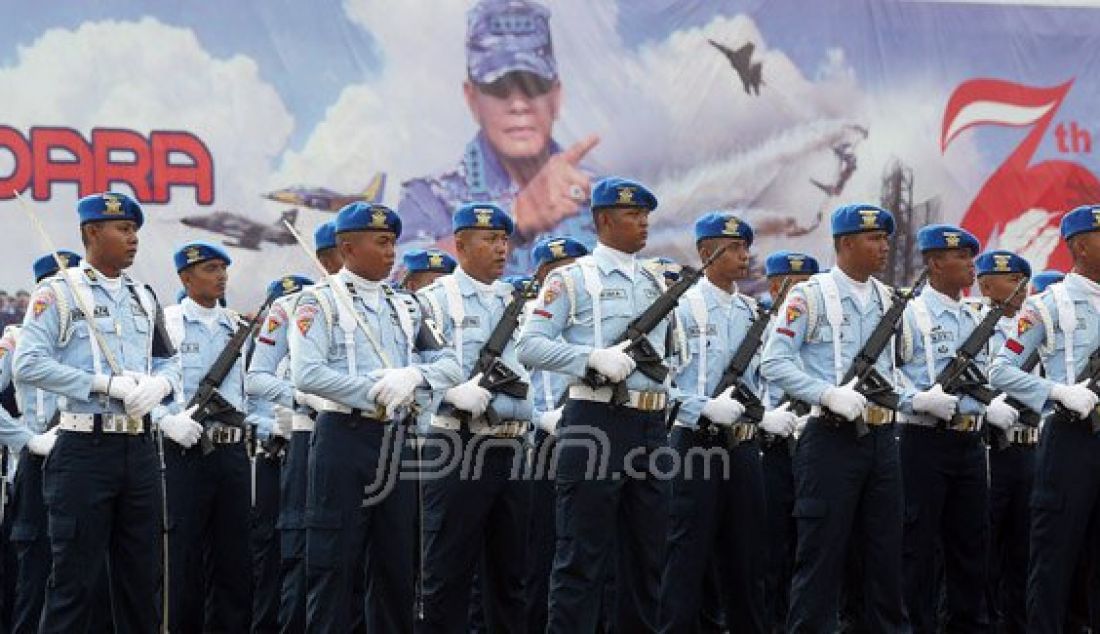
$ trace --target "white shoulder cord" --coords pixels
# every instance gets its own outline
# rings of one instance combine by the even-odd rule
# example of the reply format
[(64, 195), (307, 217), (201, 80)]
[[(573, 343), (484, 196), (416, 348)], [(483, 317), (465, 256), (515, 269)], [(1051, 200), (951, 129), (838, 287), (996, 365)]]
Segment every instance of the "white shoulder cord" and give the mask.
[(931, 316), (923, 296), (919, 296), (910, 301), (910, 305), (913, 309), (913, 314), (917, 327), (921, 334), (924, 347), (925, 360), (929, 381), (934, 381), (936, 376), (935, 369), (935, 363), (932, 346), (931, 332), (932, 328), (932, 323)]
[(448, 305), (448, 309), (453, 325), (453, 342), (459, 366), (463, 367), (463, 332), (466, 313), (457, 279), (452, 275), (442, 277), (438, 280), (444, 291)]
[(1074, 334), (1077, 324), (1075, 307), (1073, 301), (1063, 283), (1055, 283), (1050, 288), (1058, 309), (1058, 320), (1064, 336), (1064, 356), (1066, 377), (1065, 384), (1070, 385), (1075, 384), (1077, 375), (1074, 351)]
[(692, 315), (698, 329), (699, 352), (697, 390), (698, 396), (706, 396), (707, 366), (707, 331), (709, 319), (705, 298), (702, 291), (699, 287), (694, 287), (683, 296), (688, 300)]
[(582, 272), (586, 289), (591, 299), (593, 322), (594, 348), (603, 348), (602, 325), (602, 309), (600, 301), (602, 290), (602, 282), (600, 278), (595, 260), (590, 257), (586, 257), (576, 260)]
[(832, 331), (833, 347), (833, 362), (836, 384), (840, 386), (844, 370), (841, 349), (841, 329), (843, 321), (843, 316), (838, 287), (835, 280), (830, 273), (822, 273), (813, 276), (818, 281), (824, 300), (826, 317)]

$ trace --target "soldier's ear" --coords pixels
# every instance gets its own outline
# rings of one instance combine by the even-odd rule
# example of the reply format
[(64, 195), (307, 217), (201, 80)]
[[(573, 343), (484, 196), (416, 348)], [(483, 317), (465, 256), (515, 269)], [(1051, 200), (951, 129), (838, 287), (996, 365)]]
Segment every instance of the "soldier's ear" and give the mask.
[(92, 237), (97, 230), (94, 223), (88, 223), (90, 224), (85, 224), (80, 227), (80, 233), (82, 245), (86, 247), (92, 242)]

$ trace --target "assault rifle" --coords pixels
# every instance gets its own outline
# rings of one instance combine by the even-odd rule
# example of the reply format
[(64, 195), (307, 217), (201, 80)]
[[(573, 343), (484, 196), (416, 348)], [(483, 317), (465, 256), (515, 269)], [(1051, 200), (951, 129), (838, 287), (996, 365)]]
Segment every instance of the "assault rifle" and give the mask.
[[(742, 379), (746, 370), (762, 344), (765, 330), (780, 308), (781, 302), (774, 302), (770, 310), (761, 310), (745, 335), (729, 363), (723, 372), (713, 393), (712, 398), (720, 395), (732, 386), (734, 388), (731, 396), (745, 407), (741, 419), (752, 424), (758, 424), (763, 418), (765, 405), (753, 391), (747, 387)], [(777, 296), (783, 297), (790, 283), (789, 277), (784, 282)], [(700, 426), (705, 426), (702, 420)]]
[(956, 355), (936, 377), (934, 383), (938, 383), (946, 394), (965, 394), (987, 406), (999, 393), (987, 385), (988, 379), (974, 361), (994, 333), (998, 323), (1009, 303), (1020, 293), (1025, 290), (1029, 280), (1025, 277), (1019, 283), (1011, 295), (1003, 301), (994, 303), (983, 319), (956, 351)]
[(200, 445), (203, 455), (209, 454), (214, 448), (211, 440), (205, 432), (205, 428), (214, 421), (238, 428), (245, 434), (245, 414), (236, 409), (219, 391), (219, 387), (237, 361), (245, 344), (254, 334), (260, 320), (277, 296), (273, 294), (265, 299), (264, 303), (251, 319), (243, 321), (222, 350), (217, 358), (203, 377), (196, 391), (184, 409), (197, 408), (191, 417), (204, 426), (204, 432), (200, 439)]
[[(636, 369), (655, 382), (664, 382), (668, 374), (668, 369), (663, 362), (663, 355), (659, 354), (648, 340), (647, 335), (674, 310), (681, 296), (702, 277), (703, 273), (730, 245), (726, 245), (718, 249), (697, 269), (686, 266), (682, 270), (680, 279), (675, 282), (644, 311), (630, 322), (625, 330), (615, 343), (629, 342), (624, 351), (636, 362)], [(613, 383), (593, 369), (589, 368), (583, 380), (589, 387), (596, 389), (611, 385), (612, 389), (611, 405), (624, 405), (628, 400), (628, 393), (625, 382)]]
[[(856, 355), (852, 363), (840, 381), (840, 385), (846, 385), (855, 378), (854, 389), (865, 396), (874, 405), (897, 411), (899, 396), (894, 390), (892, 383), (880, 374), (875, 367), (875, 363), (894, 335), (903, 315), (904, 309), (927, 279), (928, 273), (926, 268), (908, 291), (897, 290), (893, 291), (893, 302)], [(865, 436), (870, 430), (861, 415), (853, 422), (858, 436)], [(838, 424), (845, 421), (843, 417), (826, 409), (822, 413), (822, 417), (833, 424)]]
[[(514, 290), (510, 302), (485, 343), (480, 350), (470, 375), (472, 377), (481, 374), (479, 386), (493, 393), (503, 394), (519, 399), (526, 398), (530, 385), (520, 379), (520, 375), (507, 366), (500, 358), (519, 325), (526, 301), (537, 296), (538, 288), (537, 282), (530, 282), (521, 289)], [(490, 406), (484, 414), (489, 424), (494, 426), (500, 423), (499, 415)], [(461, 412), (458, 416), (468, 422), (468, 416)]]

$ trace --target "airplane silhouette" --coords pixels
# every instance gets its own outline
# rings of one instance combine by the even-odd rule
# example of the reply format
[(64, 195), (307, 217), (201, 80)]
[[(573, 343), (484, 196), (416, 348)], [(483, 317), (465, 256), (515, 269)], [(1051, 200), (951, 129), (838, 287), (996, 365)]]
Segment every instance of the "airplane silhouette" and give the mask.
[(751, 60), (754, 49), (754, 45), (750, 42), (735, 50), (727, 46), (708, 38), (709, 43), (724, 54), (740, 78), (746, 94), (753, 95), (760, 95), (760, 87), (763, 82), (762, 77), (762, 62), (753, 63)]
[(355, 202), (381, 203), (385, 192), (386, 173), (378, 171), (361, 193), (355, 193), (345, 194), (321, 187), (294, 186), (263, 194), (264, 198), (275, 201), (327, 212), (337, 212), (346, 205)]
[(269, 242), (279, 246), (293, 245), (296, 241), (293, 235), (284, 225), (284, 220), (294, 226), (298, 215), (298, 208), (284, 211), (279, 220), (271, 225), (259, 223), (244, 216), (226, 211), (219, 211), (199, 216), (190, 216), (182, 218), (180, 222), (186, 226), (205, 230), (232, 238), (237, 241), (223, 240), (224, 245), (251, 250), (260, 250), (262, 242)]

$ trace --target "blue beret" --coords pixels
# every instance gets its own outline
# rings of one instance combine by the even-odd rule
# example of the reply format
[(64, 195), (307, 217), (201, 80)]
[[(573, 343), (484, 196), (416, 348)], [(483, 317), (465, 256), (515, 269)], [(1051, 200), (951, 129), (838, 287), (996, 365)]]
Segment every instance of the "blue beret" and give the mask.
[(501, 278), (501, 280), (512, 285), (515, 290), (523, 291), (533, 282), (533, 277), (526, 275), (509, 275)]
[(219, 246), (205, 241), (194, 241), (184, 245), (175, 252), (174, 259), (177, 273), (190, 266), (212, 259), (222, 259), (228, 266), (232, 262), (226, 251)]
[(287, 275), (272, 281), (267, 287), (267, 297), (281, 297), (299, 292), (306, 286), (312, 285), (314, 283), (312, 279), (301, 275)]
[(588, 255), (589, 251), (585, 245), (573, 238), (561, 236), (547, 236), (537, 241), (532, 251), (533, 263), (536, 269), (546, 264), (569, 258), (576, 258)]
[[(36, 259), (33, 263), (32, 268), (36, 283), (37, 282), (56, 273), (59, 269), (53, 253), (48, 253)], [(81, 261), (81, 256), (72, 251), (66, 250), (58, 250), (57, 255), (66, 268), (77, 266)]]
[(408, 273), (421, 272), (439, 272), (448, 274), (453, 272), (457, 265), (455, 259), (447, 252), (437, 249), (413, 249), (406, 252), (403, 256), (403, 264)]
[(334, 221), (327, 221), (317, 227), (314, 233), (315, 251), (316, 252), (336, 247), (336, 230)]
[(725, 211), (712, 211), (699, 218), (695, 223), (695, 237), (696, 243), (704, 239), (723, 237), (741, 239), (751, 246), (754, 234), (751, 226), (737, 218), (733, 213)]
[(980, 244), (976, 237), (964, 229), (950, 225), (941, 224), (923, 226), (918, 232), (917, 237), (918, 248), (921, 253), (934, 250), (957, 249), (967, 249), (971, 251), (972, 256), (976, 256), (980, 250)]
[(769, 255), (765, 261), (765, 277), (783, 275), (817, 274), (820, 270), (819, 263), (814, 257), (804, 253), (781, 250)]
[(991, 250), (981, 254), (975, 259), (976, 275), (980, 276), (988, 274), (999, 274), (1022, 273), (1027, 277), (1031, 277), (1031, 268), (1026, 259), (1010, 251), (1004, 250)]
[(103, 193), (90, 195), (80, 199), (77, 205), (77, 211), (81, 225), (94, 222), (118, 220), (133, 220), (140, 229), (144, 222), (143, 212), (139, 204), (130, 197), (121, 193), (105, 192)]
[(468, 76), (474, 81), (480, 83), (491, 83), (509, 72), (520, 71), (531, 72), (547, 80), (556, 79), (557, 73), (548, 19), (550, 12), (542, 6), (526, 0), (483, 0), (468, 11), (466, 44)]
[(895, 227), (895, 221), (893, 215), (888, 211), (877, 206), (869, 204), (850, 204), (838, 208), (832, 213), (831, 223), (832, 235), (836, 237), (856, 233), (885, 230), (889, 236), (893, 234)]
[(497, 230), (503, 230), (510, 236), (514, 230), (514, 221), (501, 207), (493, 203), (467, 203), (460, 206), (452, 217), (453, 233), (468, 229)]
[(354, 202), (343, 207), (338, 213), (334, 222), (335, 234), (359, 231), (378, 231), (391, 232), (400, 238), (402, 227), (402, 223), (398, 214), (385, 205), (362, 202)]
[(1045, 270), (1034, 276), (1032, 280), (1032, 285), (1036, 293), (1041, 293), (1050, 285), (1064, 280), (1065, 274), (1060, 271), (1054, 270)]
[(594, 210), (609, 207), (641, 207), (653, 211), (659, 204), (654, 194), (640, 183), (619, 177), (607, 177), (598, 181), (593, 188), (590, 207)]
[(1060, 224), (1062, 237), (1066, 240), (1078, 234), (1100, 230), (1100, 205), (1087, 205), (1078, 207), (1064, 215)]

